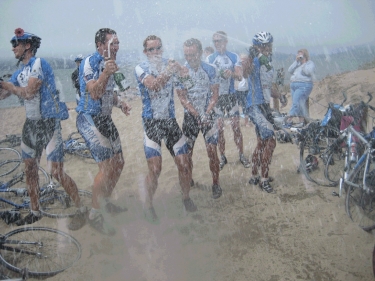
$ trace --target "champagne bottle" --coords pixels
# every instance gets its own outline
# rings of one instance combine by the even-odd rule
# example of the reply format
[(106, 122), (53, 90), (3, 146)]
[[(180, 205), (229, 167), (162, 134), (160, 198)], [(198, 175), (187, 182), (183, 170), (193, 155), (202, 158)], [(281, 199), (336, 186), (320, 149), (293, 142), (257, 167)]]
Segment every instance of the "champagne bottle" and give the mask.
[(113, 74), (116, 85), (118, 86), (120, 91), (122, 92), (128, 89), (129, 89), (130, 85), (126, 80), (124, 74), (119, 71), (117, 71)]

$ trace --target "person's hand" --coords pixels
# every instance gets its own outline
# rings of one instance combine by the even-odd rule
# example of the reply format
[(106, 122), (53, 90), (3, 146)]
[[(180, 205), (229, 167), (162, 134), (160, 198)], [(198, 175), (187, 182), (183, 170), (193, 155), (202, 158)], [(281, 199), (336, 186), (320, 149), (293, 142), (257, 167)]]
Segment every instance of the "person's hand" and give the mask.
[(118, 67), (115, 61), (113, 60), (107, 60), (105, 63), (105, 67), (103, 71), (105, 74), (110, 75), (114, 73), (118, 70)]
[(179, 72), (178, 70), (178, 75), (181, 77), (188, 77), (189, 75), (189, 69), (187, 67), (183, 66), (181, 66)]
[(225, 69), (223, 72), (223, 76), (226, 80), (227, 79), (231, 77), (233, 73), (230, 69)]
[(181, 69), (181, 67), (179, 63), (174, 60), (169, 60), (166, 69), (168, 75), (172, 75), (180, 71)]
[(127, 116), (131, 115), (130, 114), (131, 109), (132, 109), (130, 105), (129, 105), (125, 102), (121, 102), (121, 107), (120, 107), (123, 113)]

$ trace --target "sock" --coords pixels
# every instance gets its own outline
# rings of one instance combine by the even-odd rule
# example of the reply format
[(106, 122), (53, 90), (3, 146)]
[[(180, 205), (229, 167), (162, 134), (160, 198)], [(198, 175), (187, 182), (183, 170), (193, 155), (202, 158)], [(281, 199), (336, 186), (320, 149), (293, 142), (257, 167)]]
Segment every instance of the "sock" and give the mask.
[(37, 211), (31, 210), (31, 213), (35, 216), (40, 217), (41, 215), (40, 211), (39, 210)]

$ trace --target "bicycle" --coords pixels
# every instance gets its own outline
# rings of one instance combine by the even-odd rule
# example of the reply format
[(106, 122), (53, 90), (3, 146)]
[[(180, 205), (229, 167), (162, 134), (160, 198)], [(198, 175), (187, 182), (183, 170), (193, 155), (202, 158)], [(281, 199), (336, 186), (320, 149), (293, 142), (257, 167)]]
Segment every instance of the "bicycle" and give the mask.
[(11, 134), (10, 135), (6, 135), (5, 139), (1, 140), (0, 141), (0, 145), (6, 145), (3, 147), (13, 147), (20, 146), (21, 142), (21, 135)]
[(8, 269), (18, 273), (23, 274), (27, 269), (27, 275), (32, 276), (42, 276), (46, 277), (55, 275), (74, 265), (80, 259), (82, 250), (79, 242), (72, 236), (59, 230), (45, 227), (23, 227), (11, 231), (3, 235), (0, 235), (0, 262)]
[(92, 158), (91, 152), (90, 151), (86, 143), (82, 137), (79, 132), (72, 132), (68, 137), (63, 143), (64, 143), (64, 152), (71, 154), (74, 154), (84, 158)]
[(365, 138), (350, 125), (346, 130), (350, 132), (354, 135), (364, 144), (365, 148), (364, 152), (355, 165), (353, 169), (346, 178), (342, 177), (340, 181), (340, 196), (343, 188), (346, 191), (346, 198), (345, 203), (346, 211), (350, 218), (360, 226), (363, 230), (368, 231), (375, 229), (375, 167), (374, 163), (375, 151), (375, 129)]
[[(43, 216), (54, 218), (63, 218), (72, 217), (76, 214), (76, 209), (69, 195), (63, 190), (58, 189), (60, 185), (54, 182), (45, 170), (41, 167), (39, 167), (39, 179), (40, 193), (39, 195), (40, 211)], [(20, 212), (23, 210), (29, 210), (30, 206), (30, 199), (28, 196), (27, 188), (25, 186), (25, 175), (23, 171), (21, 173), (14, 176), (7, 182), (0, 185), (0, 215), (10, 211), (16, 211)], [(88, 206), (91, 204), (92, 193), (90, 191), (78, 190), (79, 197), (83, 205)], [(10, 224), (9, 220), (5, 223)], [(18, 161), (16, 160), (7, 160), (10, 161)], [(15, 188), (14, 186), (18, 184)]]
[[(0, 148), (0, 177), (6, 176), (7, 175), (11, 173), (19, 167), (21, 158), (21, 154), (16, 149), (10, 148)], [(13, 160), (19, 160), (17, 161), (11, 161)]]

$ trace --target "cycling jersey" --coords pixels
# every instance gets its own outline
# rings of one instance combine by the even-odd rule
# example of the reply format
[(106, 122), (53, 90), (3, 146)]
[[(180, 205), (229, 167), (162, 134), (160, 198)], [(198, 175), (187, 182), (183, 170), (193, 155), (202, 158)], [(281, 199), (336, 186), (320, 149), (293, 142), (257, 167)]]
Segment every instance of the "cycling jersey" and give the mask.
[(216, 66), (218, 72), (219, 80), (219, 95), (226, 94), (235, 94), (234, 83), (234, 78), (230, 77), (228, 78), (224, 78), (223, 74), (226, 69), (233, 71), (235, 66), (242, 66), (241, 61), (238, 55), (234, 53), (227, 51), (223, 54), (221, 54), (217, 51), (207, 57), (206, 60), (207, 62)]
[(100, 99), (94, 100), (86, 89), (87, 83), (92, 80), (97, 80), (103, 71), (105, 66), (104, 56), (103, 58), (98, 52), (95, 53), (85, 58), (81, 63), (79, 69), (80, 89), (81, 95), (76, 111), (79, 113), (84, 113), (92, 115), (111, 115), (113, 106), (113, 94), (115, 83), (113, 75), (110, 76), (106, 86), (105, 93)]
[(162, 62), (158, 65), (161, 69), (158, 69), (157, 65), (149, 61), (146, 61), (140, 64), (135, 67), (135, 75), (141, 95), (143, 104), (142, 117), (145, 118), (156, 119), (160, 119), (175, 118), (174, 94), (174, 89), (182, 89), (183, 87), (181, 83), (177, 80), (175, 76), (172, 76), (166, 84), (161, 90), (157, 91), (153, 91), (147, 88), (143, 83), (145, 78), (149, 75), (156, 77), (160, 75), (164, 70), (168, 64), (168, 59), (162, 59)]
[(265, 103), (265, 98), (264, 100), (262, 85), (260, 77), (260, 63), (257, 57), (253, 59), (253, 70), (249, 77), (248, 78), (249, 91), (247, 97), (247, 108), (248, 108), (253, 105), (261, 104)]
[(39, 120), (43, 118), (57, 118), (56, 113), (51, 111), (55, 104), (54, 96), (56, 93), (55, 79), (53, 71), (51, 67), (47, 62), (47, 61), (41, 58), (31, 57), (28, 63), (24, 65), (14, 73), (9, 80), (13, 85), (20, 87), (26, 87), (28, 84), (29, 78), (36, 78), (42, 80), (42, 84), (38, 93), (34, 97), (29, 100), (25, 99), (24, 102), (26, 113), (26, 117), (31, 120)]
[[(216, 70), (214, 66), (206, 63), (202, 61), (201, 64), (196, 71), (191, 68), (187, 62), (185, 65), (189, 70), (189, 74), (191, 78), (195, 85), (187, 91), (187, 98), (188, 100), (199, 114), (202, 115), (206, 112), (209, 102), (211, 98), (211, 85), (218, 84), (218, 80), (216, 74)], [(185, 112), (189, 112), (186, 110), (185, 108)]]

